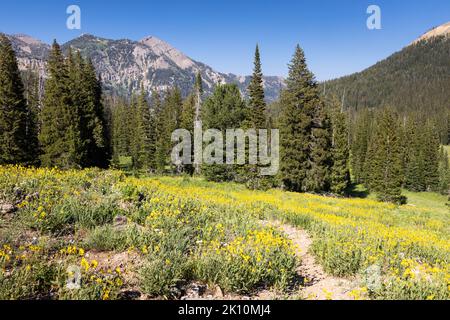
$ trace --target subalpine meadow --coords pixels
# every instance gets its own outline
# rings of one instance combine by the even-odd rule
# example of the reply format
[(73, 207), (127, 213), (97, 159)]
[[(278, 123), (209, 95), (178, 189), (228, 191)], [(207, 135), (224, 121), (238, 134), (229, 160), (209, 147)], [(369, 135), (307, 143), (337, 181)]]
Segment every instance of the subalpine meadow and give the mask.
[[(121, 79), (127, 86), (114, 88), (107, 67), (96, 59), (105, 53), (110, 61), (140, 70), (137, 62), (120, 63), (121, 57), (137, 53), (150, 59), (158, 58), (152, 49), (156, 39), (148, 38), (144, 42), (114, 41), (85, 35), (62, 46), (55, 40), (51, 47), (39, 43), (39, 52), (46, 52), (45, 61), (32, 57), (34, 41), (25, 36), (0, 35), (0, 299), (99, 300), (132, 299), (325, 299), (450, 300), (450, 249), (449, 180), (450, 111), (448, 101), (449, 66), (447, 57), (450, 47), (449, 35), (433, 33), (360, 74), (318, 84), (307, 63), (305, 51), (297, 44), (288, 68), (290, 73), (279, 86), (279, 97), (273, 101), (266, 100), (268, 78), (263, 76), (260, 47), (255, 47), (253, 75), (246, 81), (210, 82), (216, 76), (205, 66), (187, 75), (185, 70), (171, 75), (171, 85), (150, 85), (149, 78)], [(258, 174), (266, 164), (174, 163), (172, 133), (181, 128), (193, 136), (196, 121), (222, 135), (229, 129), (279, 129), (279, 169), (272, 177)], [(223, 161), (230, 155), (222, 143), (217, 153)], [(184, 87), (180, 89), (172, 79), (178, 74)], [(423, 81), (428, 85), (420, 91), (416, 83)], [(32, 59), (36, 64), (23, 65), (23, 59)]]

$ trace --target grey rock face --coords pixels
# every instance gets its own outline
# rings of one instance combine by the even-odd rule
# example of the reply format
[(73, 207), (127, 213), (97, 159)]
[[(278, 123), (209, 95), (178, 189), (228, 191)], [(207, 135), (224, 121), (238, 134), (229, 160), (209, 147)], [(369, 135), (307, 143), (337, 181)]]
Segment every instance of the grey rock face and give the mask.
[[(92, 60), (103, 82), (105, 91), (111, 94), (128, 97), (131, 92), (139, 90), (142, 82), (147, 91), (155, 90), (162, 92), (171, 87), (176, 86), (182, 91), (183, 95), (187, 95), (194, 88), (196, 73), (201, 72), (204, 88), (206, 95), (212, 93), (214, 86), (220, 83), (236, 83), (245, 97), (247, 93), (247, 87), (250, 81), (250, 76), (241, 76), (217, 72), (210, 67), (187, 56), (167, 43), (155, 37), (150, 36), (138, 41), (134, 41), (126, 39), (118, 40), (113, 40), (96, 37), (92, 35), (84, 35), (66, 43), (62, 47), (66, 52), (70, 47), (74, 50), (79, 50), (85, 56)], [(11, 35), (11, 39), (19, 61), (19, 67), (24, 70), (30, 67), (37, 69), (42, 77), (46, 77), (45, 62), (50, 51), (50, 45), (25, 35)], [(280, 91), (284, 85), (284, 80), (280, 77), (268, 76), (264, 78), (264, 83), (267, 101), (271, 102), (277, 99)]]

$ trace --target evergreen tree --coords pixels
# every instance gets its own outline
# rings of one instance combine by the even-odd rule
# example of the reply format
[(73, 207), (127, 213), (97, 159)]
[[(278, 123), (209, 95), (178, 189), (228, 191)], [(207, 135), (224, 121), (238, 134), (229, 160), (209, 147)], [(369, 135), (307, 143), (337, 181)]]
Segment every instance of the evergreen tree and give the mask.
[[(221, 131), (223, 136), (225, 136), (226, 129), (233, 128), (241, 128), (243, 122), (246, 118), (246, 109), (245, 102), (242, 97), (238, 88), (235, 84), (226, 84), (224, 85), (218, 85), (211, 96), (204, 101), (202, 115), (204, 129), (216, 129)], [(205, 163), (202, 167), (202, 172), (207, 180), (218, 181), (231, 181), (236, 179), (237, 174), (235, 165), (226, 165), (226, 151), (224, 145), (223, 158), (223, 164), (215, 164), (209, 165)]]
[(406, 189), (417, 192), (424, 191), (426, 190), (425, 174), (425, 167), (426, 165), (424, 151), (424, 146), (425, 140), (423, 126), (420, 122), (415, 119), (410, 119), (406, 122), (404, 130), (406, 138), (405, 141), (405, 159), (406, 157), (404, 172), (404, 184)]
[(40, 96), (40, 78), (38, 73), (36, 69), (31, 66), (26, 70), (25, 79), (25, 96), (28, 103), (27, 120), (27, 138), (28, 152), (30, 161), (29, 164), (37, 166), (40, 164), (40, 149), (38, 137), (39, 131), (39, 114), (41, 105)]
[(174, 130), (180, 128), (180, 123), (182, 107), (182, 103), (181, 92), (177, 87), (167, 92), (161, 109), (159, 112), (157, 126), (156, 159), (157, 172), (164, 172), (169, 167), (171, 172), (175, 169), (172, 165), (170, 157), (171, 153), (171, 135)]
[(83, 76), (82, 72), (84, 62), (79, 54), (73, 54), (72, 50), (70, 47), (67, 56), (66, 64), (68, 79), (66, 84), (70, 101), (70, 106), (67, 110), (69, 114), (67, 115), (70, 119), (72, 130), (67, 132), (72, 135), (68, 138), (73, 145), (73, 160), (78, 166), (83, 167), (88, 166), (89, 158), (88, 151), (89, 137), (87, 129), (85, 127), (85, 119), (84, 114), (87, 106), (86, 93), (83, 89)]
[[(247, 129), (251, 128), (256, 130), (257, 133), (259, 129), (268, 129), (267, 112), (267, 106), (265, 100), (263, 81), (263, 76), (260, 58), (260, 52), (257, 44), (255, 51), (253, 72), (250, 83), (247, 89), (249, 96), (247, 118), (243, 127)], [(240, 168), (240, 174), (248, 187), (252, 189), (265, 189), (271, 186), (273, 183), (272, 178), (260, 176), (260, 172), (259, 172), (261, 165), (257, 165), (247, 164), (249, 165), (244, 165)], [(247, 147), (247, 160), (249, 156)]]
[(29, 131), (27, 129), (29, 122), (29, 110), (24, 95), (24, 87), (21, 79), (16, 57), (9, 39), (4, 35), (0, 34), (0, 164), (30, 164), (34, 159), (35, 155), (29, 148), (28, 142), (33, 141), (35, 132)]
[(289, 75), (286, 81), (287, 87), (282, 93), (281, 98), (282, 109), (279, 123), (281, 137), (280, 141), (281, 161), (281, 178), (284, 185), (288, 190), (297, 191), (325, 191), (329, 186), (329, 172), (331, 165), (331, 131), (329, 118), (322, 102), (319, 97), (317, 84), (312, 73), (308, 70), (303, 50), (298, 46), (289, 67)]
[(135, 153), (136, 160), (134, 161), (136, 168), (141, 169), (145, 169), (146, 171), (150, 171), (152, 165), (151, 161), (153, 145), (152, 137), (151, 118), (150, 108), (148, 103), (146, 99), (147, 93), (141, 85), (141, 91), (137, 101), (135, 132), (136, 146), (136, 155)]
[(249, 85), (247, 90), (249, 95), (249, 109), (250, 107), (249, 115), (250, 115), (249, 119), (253, 128), (258, 129), (263, 129), (267, 128), (266, 111), (266, 106), (264, 93), (263, 80), (263, 75), (261, 67), (260, 54), (258, 44), (255, 51), (254, 64), (253, 74)]
[(311, 191), (315, 192), (328, 191), (330, 187), (330, 178), (332, 163), (332, 152), (329, 151), (332, 149), (332, 131), (330, 119), (324, 104), (318, 99), (318, 92), (312, 101), (314, 107), (309, 148), (310, 148), (309, 155), (310, 161), (309, 159), (310, 166), (304, 184), (306, 191)]
[(353, 136), (353, 141), (351, 147), (351, 165), (353, 178), (356, 183), (363, 183), (366, 178), (365, 169), (366, 165), (365, 164), (367, 157), (368, 146), (370, 137), (371, 119), (370, 113), (368, 110), (364, 110), (356, 117), (355, 122)]
[(439, 184), (439, 157), (440, 139), (438, 131), (435, 129), (435, 125), (428, 120), (424, 127), (424, 131), (425, 131), (423, 136), (424, 142), (423, 144), (425, 165), (424, 168), (424, 181), (427, 191), (437, 191)]
[(444, 148), (443, 146), (440, 147), (439, 156), (439, 185), (438, 189), (441, 194), (448, 194), (448, 193), (450, 186), (450, 172), (449, 157), (448, 153)]
[(162, 171), (159, 169), (163, 168), (162, 152), (161, 147), (162, 137), (164, 129), (163, 124), (162, 112), (162, 108), (161, 97), (157, 91), (153, 91), (151, 96), (152, 98), (152, 136), (153, 144), (152, 142), (153, 147), (152, 154), (152, 163), (151, 168), (152, 166), (153, 171)]
[(350, 183), (349, 158), (349, 136), (347, 124), (347, 116), (335, 101), (332, 104), (333, 117), (332, 115), (332, 150), (333, 164), (331, 172), (331, 191), (336, 194), (344, 194)]
[(287, 88), (281, 92), (281, 101), (282, 109), (280, 117), (280, 152), (281, 158), (280, 169), (282, 181), (287, 190), (294, 191), (307, 191), (304, 184), (309, 166), (309, 142), (312, 119), (312, 109), (309, 103), (309, 90), (313, 85), (313, 75), (307, 70), (304, 54), (301, 48), (297, 46), (294, 56), (289, 66), (289, 74), (286, 82)]
[(126, 157), (130, 155), (130, 146), (131, 140), (130, 123), (129, 119), (131, 114), (130, 113), (130, 106), (122, 99), (118, 99), (120, 100), (114, 103), (112, 109), (112, 132), (113, 160), (113, 164), (118, 167), (120, 166), (122, 157)]
[[(191, 141), (191, 159), (193, 159), (194, 151), (193, 136), (194, 138), (194, 123), (196, 116), (196, 97), (195, 92), (186, 98), (183, 102), (180, 123), (180, 128), (188, 130), (190, 133), (192, 138)], [(182, 170), (186, 173), (192, 175), (194, 172), (194, 166), (191, 164), (184, 164)]]
[(385, 109), (378, 115), (373, 135), (370, 140), (366, 164), (367, 178), (367, 184), (370, 190), (376, 193), (379, 200), (388, 202), (401, 203), (405, 202), (405, 197), (401, 196), (402, 178), (402, 157), (397, 117), (394, 113), (387, 109)]
[(61, 168), (68, 168), (79, 167), (77, 161), (79, 157), (77, 148), (79, 136), (78, 127), (78, 121), (72, 117), (76, 114), (73, 110), (69, 85), (69, 76), (67, 66), (59, 45), (56, 41), (53, 43), (48, 62), (48, 78), (45, 85), (45, 91), (41, 113), (41, 129), (39, 138), (42, 148), (41, 160), (43, 165), (48, 167), (53, 166), (57, 166)]
[[(84, 140), (87, 148), (87, 155), (88, 161), (85, 166), (96, 166), (102, 168), (107, 168), (111, 157), (110, 143), (108, 140), (108, 135), (105, 117), (105, 112), (102, 99), (102, 88), (101, 79), (97, 78), (96, 72), (92, 62), (89, 58), (81, 64), (83, 91), (85, 95), (86, 103), (81, 115), (82, 127), (85, 134)], [(82, 59), (80, 55), (78, 59)]]
[(155, 167), (157, 172), (160, 173), (164, 172), (166, 164), (167, 144), (167, 137), (165, 128), (166, 122), (165, 124), (166, 119), (164, 117), (164, 106), (162, 102), (159, 94), (155, 91), (152, 95), (153, 99), (154, 112), (155, 116), (155, 158)]

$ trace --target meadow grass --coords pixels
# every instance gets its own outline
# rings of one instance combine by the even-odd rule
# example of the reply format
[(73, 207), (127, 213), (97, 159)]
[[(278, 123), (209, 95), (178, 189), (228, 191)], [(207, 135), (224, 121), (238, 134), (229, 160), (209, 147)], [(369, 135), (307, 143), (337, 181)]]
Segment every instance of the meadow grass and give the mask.
[[(448, 299), (450, 287), (449, 258), (449, 213), (444, 197), (430, 193), (408, 193), (409, 204), (401, 206), (378, 202), (371, 198), (340, 198), (285, 192), (280, 190), (252, 191), (239, 184), (208, 182), (200, 178), (180, 177), (128, 177), (119, 171), (102, 171), (98, 170), (66, 171), (12, 167), (0, 167), (0, 203), (15, 204), (17, 212), (0, 216), (0, 298), (13, 299), (47, 297), (58, 299), (116, 299), (127, 286), (122, 269), (100, 268), (97, 261), (89, 259), (88, 252), (134, 252), (142, 262), (134, 271), (137, 277), (139, 290), (151, 296), (177, 298), (177, 289), (192, 281), (199, 281), (212, 286), (218, 285), (228, 293), (251, 293), (260, 288), (271, 288), (284, 293), (293, 281), (298, 261), (291, 241), (281, 231), (262, 225), (261, 220), (276, 219), (308, 231), (313, 240), (312, 253), (328, 273), (339, 276), (358, 276), (372, 299)], [(72, 275), (66, 270), (74, 264), (81, 268), (82, 290), (68, 290), (65, 285)], [(30, 285), (29, 291), (16, 286), (25, 276)], [(117, 226), (117, 217), (126, 222)]]

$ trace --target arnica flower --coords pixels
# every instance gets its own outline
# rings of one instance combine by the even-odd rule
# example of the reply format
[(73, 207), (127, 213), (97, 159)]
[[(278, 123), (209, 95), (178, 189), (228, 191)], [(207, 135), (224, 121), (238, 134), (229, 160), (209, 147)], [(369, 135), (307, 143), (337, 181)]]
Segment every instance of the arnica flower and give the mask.
[(90, 265), (88, 261), (83, 257), (81, 260), (81, 267), (85, 269), (83, 270), (87, 271), (85, 272), (89, 271), (90, 267)]

